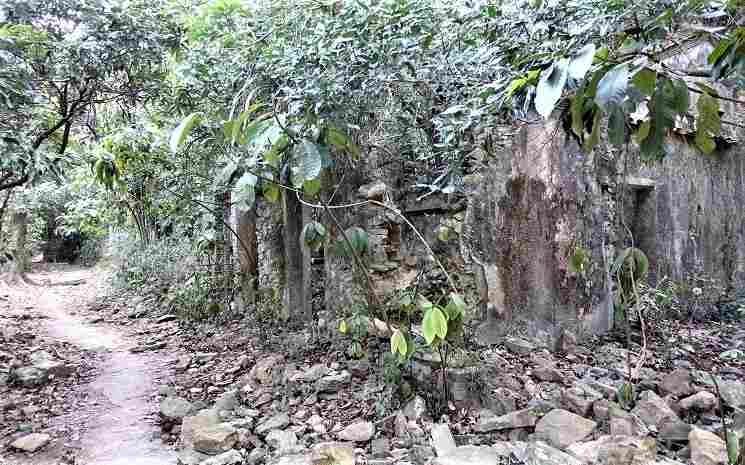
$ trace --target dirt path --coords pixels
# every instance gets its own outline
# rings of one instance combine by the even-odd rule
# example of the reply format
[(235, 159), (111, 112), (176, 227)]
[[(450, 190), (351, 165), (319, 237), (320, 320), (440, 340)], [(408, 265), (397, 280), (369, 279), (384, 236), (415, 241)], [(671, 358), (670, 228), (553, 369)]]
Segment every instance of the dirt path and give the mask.
[[(175, 463), (175, 455), (157, 439), (158, 429), (151, 419), (155, 408), (155, 393), (160, 380), (167, 372), (167, 359), (162, 355), (133, 353), (128, 350), (136, 341), (115, 328), (91, 323), (81, 315), (81, 310), (95, 299), (101, 289), (101, 276), (97, 270), (72, 269), (38, 273), (31, 276), (35, 281), (56, 283), (66, 281), (85, 280), (84, 284), (76, 286), (63, 286), (15, 288), (10, 291), (11, 302), (31, 308), (47, 316), (43, 326), (50, 338), (71, 343), (83, 349), (103, 354), (96, 375), (89, 384), (76, 386), (79, 396), (87, 399), (83, 409), (55, 418), (52, 422), (80, 425), (81, 434), (70, 438), (56, 438), (78, 449), (74, 463), (78, 465), (163, 465)], [(56, 463), (60, 457), (55, 457), (55, 447), (51, 446), (43, 458), (37, 455), (29, 462), (23, 461), (19, 463)]]

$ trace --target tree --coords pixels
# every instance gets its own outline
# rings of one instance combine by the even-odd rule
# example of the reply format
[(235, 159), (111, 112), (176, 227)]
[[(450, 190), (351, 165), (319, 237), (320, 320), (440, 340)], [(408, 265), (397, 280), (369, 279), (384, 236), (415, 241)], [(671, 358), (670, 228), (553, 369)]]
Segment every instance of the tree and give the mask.
[(20, 186), (48, 171), (56, 172), (72, 138), (97, 138), (97, 112), (117, 107), (124, 110), (146, 100), (155, 92), (167, 50), (175, 43), (176, 36), (163, 11), (144, 1), (127, 2), (126, 7), (92, 0), (19, 1), (7, 0), (0, 3), (0, 61), (3, 67), (0, 83), (3, 100), (0, 104), (0, 150), (3, 154), (0, 164), (0, 191)]

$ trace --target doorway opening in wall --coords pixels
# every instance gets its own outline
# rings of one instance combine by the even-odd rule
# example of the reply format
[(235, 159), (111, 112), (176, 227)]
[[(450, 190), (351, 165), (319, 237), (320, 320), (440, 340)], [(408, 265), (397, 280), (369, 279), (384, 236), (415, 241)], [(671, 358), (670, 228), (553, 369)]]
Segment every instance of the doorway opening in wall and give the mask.
[(656, 191), (653, 181), (645, 179), (628, 179), (627, 184), (627, 204), (625, 210), (625, 221), (628, 231), (623, 231), (626, 237), (625, 246), (633, 246), (639, 248), (646, 254), (650, 264), (649, 273), (650, 280), (654, 282), (656, 238)]

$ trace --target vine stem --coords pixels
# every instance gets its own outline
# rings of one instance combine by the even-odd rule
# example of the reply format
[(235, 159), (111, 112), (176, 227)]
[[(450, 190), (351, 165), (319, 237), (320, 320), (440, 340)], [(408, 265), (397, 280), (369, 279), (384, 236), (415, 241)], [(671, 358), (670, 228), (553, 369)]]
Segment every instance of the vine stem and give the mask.
[(349, 208), (367, 205), (375, 205), (383, 208), (399, 217), (409, 226), (420, 241), (425, 247), (447, 279), (450, 287), (456, 293), (460, 293), (452, 278), (429, 244), (420, 232), (399, 210), (383, 203), (373, 200), (369, 200), (348, 204), (331, 206), (329, 205), (309, 203), (301, 198), (299, 191), (296, 190), (299, 200), (302, 204), (311, 208), (322, 208), (326, 209), (337, 208)]

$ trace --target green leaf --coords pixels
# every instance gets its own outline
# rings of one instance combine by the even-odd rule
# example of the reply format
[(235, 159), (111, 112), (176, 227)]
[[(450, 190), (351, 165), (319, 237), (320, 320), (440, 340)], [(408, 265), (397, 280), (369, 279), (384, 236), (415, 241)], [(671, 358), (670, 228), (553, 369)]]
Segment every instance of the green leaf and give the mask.
[(436, 338), (443, 340), (447, 337), (447, 321), (442, 311), (438, 307), (434, 306), (425, 312), (423, 319), (422, 326), (423, 335), (428, 345), (432, 345)]
[(257, 181), (257, 177), (249, 172), (245, 172), (238, 180), (233, 190), (233, 201), (235, 202), (244, 210), (250, 209), (255, 200), (255, 188)]
[(317, 144), (308, 139), (303, 139), (300, 143), (296, 145), (293, 156), (292, 182), (295, 188), (301, 188), (305, 182), (317, 178), (322, 169), (322, 158), (321, 153)]
[(274, 143), (268, 151), (263, 155), (264, 162), (273, 167), (278, 168), (281, 160), (281, 156), (284, 150), (289, 146), (290, 142), (289, 138), (286, 134), (282, 134)]
[(590, 135), (585, 139), (585, 143), (583, 145), (583, 150), (587, 153), (591, 152), (594, 148), (600, 141), (600, 133), (602, 116), (603, 112), (599, 108), (595, 107), (595, 111), (593, 119), (592, 127)]
[(463, 318), (465, 314), (467, 306), (462, 296), (459, 294), (452, 292), (450, 294), (450, 298), (448, 304), (445, 309), (448, 320), (455, 320), (459, 318)]
[(342, 319), (339, 324), (339, 325), (338, 329), (341, 334), (345, 334), (346, 335), (349, 331), (348, 323), (347, 323), (345, 319)]
[(277, 203), (279, 201), (281, 192), (279, 186), (274, 183), (265, 183), (263, 191), (264, 197), (268, 200), (273, 203)]
[(184, 118), (178, 126), (173, 131), (170, 138), (170, 148), (172, 152), (176, 153), (179, 149), (190, 133), (201, 121), (201, 113), (197, 112), (191, 114)]
[(359, 227), (355, 226), (347, 229), (346, 234), (348, 239), (355, 251), (359, 254), (363, 254), (367, 251), (369, 244), (369, 240), (367, 232), (363, 229)]
[(684, 114), (689, 111), (690, 104), (689, 95), (689, 91), (687, 85), (685, 81), (681, 79), (673, 80), (674, 98), (673, 109), (679, 114)]
[(568, 265), (568, 269), (571, 273), (580, 274), (586, 270), (589, 263), (589, 258), (590, 256), (588, 251), (582, 247), (575, 247), (572, 255), (569, 260)]
[(320, 192), (321, 188), (321, 181), (318, 177), (314, 179), (305, 181), (303, 184), (303, 191), (306, 196), (312, 197), (316, 195)]
[(738, 458), (740, 454), (745, 454), (745, 451), (741, 451), (739, 445), (739, 435), (734, 431), (727, 431), (726, 446), (728, 458), (730, 464), (738, 464)]
[(572, 132), (581, 140), (584, 136), (584, 112), (585, 100), (584, 88), (582, 86), (571, 100), (570, 110), (572, 123)]
[(716, 148), (716, 144), (713, 138), (719, 135), (721, 128), (721, 121), (719, 113), (719, 104), (717, 100), (707, 93), (702, 93), (698, 99), (697, 104), (698, 113), (695, 143), (704, 154), (711, 154)]
[(657, 77), (657, 72), (649, 68), (645, 67), (633, 75), (632, 82), (633, 86), (641, 93), (647, 96), (651, 96), (655, 89)]
[(305, 225), (301, 234), (304, 244), (312, 250), (316, 252), (320, 250), (326, 238), (327, 234), (326, 228), (321, 223), (313, 221)]
[(568, 63), (568, 59), (562, 59), (541, 73), (541, 78), (538, 84), (534, 104), (537, 112), (547, 120), (561, 96), (567, 80), (568, 73), (567, 69)]
[(391, 337), (391, 352), (394, 354), (400, 354), (401, 357), (406, 357), (408, 351), (408, 347), (406, 339), (404, 335), (401, 331), (396, 329)]
[(422, 295), (418, 295), (417, 302), (417, 306), (424, 312), (425, 312), (434, 306), (432, 302)]
[(626, 96), (629, 76), (628, 64), (622, 64), (612, 68), (607, 72), (603, 76), (598, 83), (597, 91), (595, 97), (596, 104), (607, 113), (611, 105), (620, 105)]
[(645, 140), (648, 136), (650, 131), (650, 120), (645, 120), (640, 124), (638, 129), (634, 136), (634, 138), (637, 144), (641, 144), (641, 142)]
[(608, 123), (608, 130), (609, 142), (616, 147), (620, 147), (624, 145), (626, 141), (626, 116), (620, 104), (611, 106)]
[(640, 150), (643, 160), (661, 160), (666, 154), (665, 139), (669, 130), (673, 127), (676, 116), (685, 103), (685, 111), (687, 111), (687, 102), (682, 101), (688, 98), (683, 96), (681, 91), (673, 81), (665, 77), (658, 76), (657, 87), (648, 105), (650, 115), (648, 135), (640, 142)]
[(580, 80), (584, 78), (587, 72), (592, 65), (595, 54), (596, 48), (594, 44), (587, 44), (573, 57), (569, 65), (568, 70), (569, 76), (576, 80)]
[(253, 121), (242, 131), (243, 135), (241, 142), (250, 146), (258, 146), (262, 142), (260, 138), (275, 122), (272, 118), (267, 118)]
[(326, 127), (325, 138), (326, 144), (334, 147), (339, 150), (345, 151), (351, 155), (355, 159), (359, 159), (360, 155), (359, 147), (352, 141), (353, 140), (340, 130), (334, 127)]

